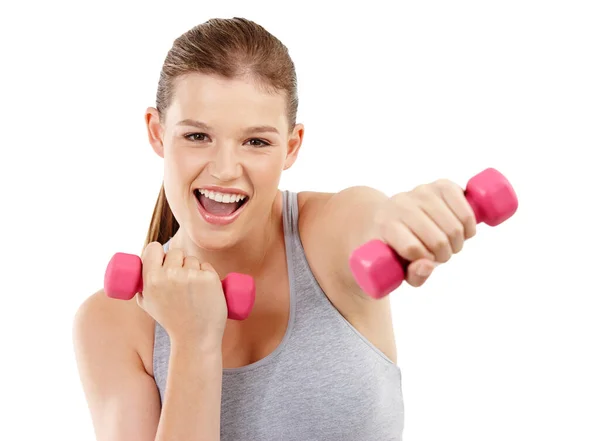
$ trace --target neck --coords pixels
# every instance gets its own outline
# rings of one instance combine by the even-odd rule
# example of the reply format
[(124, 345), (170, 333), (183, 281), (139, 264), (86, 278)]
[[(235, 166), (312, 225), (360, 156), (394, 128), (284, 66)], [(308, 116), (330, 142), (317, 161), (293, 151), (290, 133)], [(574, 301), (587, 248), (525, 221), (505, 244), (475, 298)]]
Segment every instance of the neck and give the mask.
[(234, 246), (219, 250), (208, 250), (197, 246), (181, 227), (171, 240), (170, 248), (182, 248), (186, 255), (192, 255), (197, 257), (201, 263), (208, 262), (213, 266), (222, 279), (229, 273), (234, 272), (250, 275), (255, 278), (261, 275), (271, 249), (278, 244), (279, 240), (283, 233), (282, 228), (282, 212), (278, 197), (267, 215), (264, 223), (257, 223), (257, 230), (249, 233), (237, 243)]

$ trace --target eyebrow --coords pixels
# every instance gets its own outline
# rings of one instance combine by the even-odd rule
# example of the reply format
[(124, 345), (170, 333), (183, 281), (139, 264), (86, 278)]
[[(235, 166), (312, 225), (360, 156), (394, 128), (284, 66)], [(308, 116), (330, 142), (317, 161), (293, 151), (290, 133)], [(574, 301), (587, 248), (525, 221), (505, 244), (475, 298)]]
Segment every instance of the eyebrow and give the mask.
[[(184, 119), (175, 125), (182, 126), (192, 126), (204, 130), (209, 131), (213, 131), (213, 129), (205, 123), (191, 119)], [(279, 134), (279, 131), (274, 127), (266, 125), (259, 126), (255, 126), (249, 127), (244, 130), (245, 133), (263, 133), (268, 132), (272, 133)]]

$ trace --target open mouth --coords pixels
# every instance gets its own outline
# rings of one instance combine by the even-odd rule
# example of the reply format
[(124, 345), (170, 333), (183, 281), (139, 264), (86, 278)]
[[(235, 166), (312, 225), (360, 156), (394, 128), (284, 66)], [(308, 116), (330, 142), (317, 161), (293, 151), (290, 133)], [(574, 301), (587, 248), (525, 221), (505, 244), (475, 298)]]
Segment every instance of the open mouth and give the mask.
[(214, 216), (221, 216), (223, 217), (230, 216), (240, 209), (249, 199), (246, 195), (222, 193), (203, 189), (195, 189), (194, 193), (199, 203), (206, 212)]

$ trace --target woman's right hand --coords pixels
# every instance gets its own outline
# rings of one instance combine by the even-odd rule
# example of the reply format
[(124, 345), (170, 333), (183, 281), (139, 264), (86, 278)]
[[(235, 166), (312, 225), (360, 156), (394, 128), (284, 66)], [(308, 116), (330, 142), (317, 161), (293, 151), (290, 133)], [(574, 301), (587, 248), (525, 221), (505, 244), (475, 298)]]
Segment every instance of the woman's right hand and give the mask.
[(166, 254), (161, 243), (152, 242), (143, 250), (142, 261), (143, 292), (136, 295), (138, 305), (156, 320), (166, 331), (173, 342), (186, 344), (191, 343), (220, 348), (228, 314), (227, 305), (219, 276), (209, 263), (201, 263), (195, 256), (185, 256), (182, 249), (170, 249)]

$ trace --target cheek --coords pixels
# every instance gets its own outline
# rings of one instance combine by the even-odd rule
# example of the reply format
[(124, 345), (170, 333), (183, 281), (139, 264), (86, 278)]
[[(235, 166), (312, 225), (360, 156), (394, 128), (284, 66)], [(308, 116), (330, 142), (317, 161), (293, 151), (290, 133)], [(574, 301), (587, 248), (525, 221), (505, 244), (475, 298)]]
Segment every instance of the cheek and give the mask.
[(169, 179), (178, 181), (181, 183), (185, 183), (186, 181), (195, 179), (206, 161), (199, 155), (186, 150), (170, 149), (165, 153), (164, 163), (165, 165), (165, 179), (169, 178)]
[(260, 158), (256, 158), (251, 164), (249, 162), (247, 169), (252, 180), (257, 185), (267, 186), (270, 184), (276, 184), (278, 177), (281, 173), (283, 168), (283, 159), (277, 155), (272, 155), (266, 156), (266, 155)]

